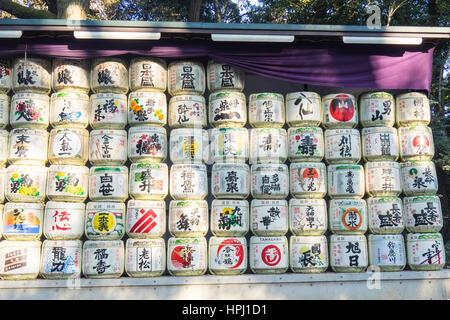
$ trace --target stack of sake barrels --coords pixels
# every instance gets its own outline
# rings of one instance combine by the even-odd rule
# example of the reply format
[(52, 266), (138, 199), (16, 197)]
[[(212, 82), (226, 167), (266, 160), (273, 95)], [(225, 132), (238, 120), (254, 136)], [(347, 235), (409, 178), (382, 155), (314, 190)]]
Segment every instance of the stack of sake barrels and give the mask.
[[(12, 83), (11, 69), (9, 60), (5, 59), (0, 59), (0, 144), (3, 146), (8, 146), (9, 131), (7, 130), (9, 125), (10, 99), (8, 93), (10, 92)], [(8, 158), (8, 147), (3, 147), (0, 151), (0, 237), (1, 239), (5, 197), (5, 190), (4, 190), (6, 174), (6, 166)]]

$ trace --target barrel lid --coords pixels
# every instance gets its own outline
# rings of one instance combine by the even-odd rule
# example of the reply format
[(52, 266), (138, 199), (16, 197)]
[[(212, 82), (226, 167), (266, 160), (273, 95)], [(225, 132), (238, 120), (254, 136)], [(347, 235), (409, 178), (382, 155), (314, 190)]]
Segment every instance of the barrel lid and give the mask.
[(322, 100), (336, 98), (334, 97), (342, 96), (344, 95), (349, 97), (355, 100), (356, 100), (354, 95), (353, 94), (345, 93), (330, 93), (332, 94), (328, 94), (322, 97)]
[(51, 94), (51, 100), (66, 98), (71, 99), (76, 99), (80, 100), (89, 101), (90, 98), (88, 94), (77, 92), (55, 92)]
[(320, 99), (321, 97), (318, 93), (314, 92), (304, 91), (298, 91), (296, 92), (290, 92), (286, 94), (286, 100), (293, 98), (297, 99), (299, 95), (302, 95), (308, 97), (306, 98)]
[(128, 167), (124, 166), (92, 166), (89, 170), (90, 174), (92, 175), (99, 172), (117, 172), (121, 173), (128, 174)]
[(168, 165), (166, 163), (162, 162), (160, 163), (131, 163), (130, 167), (130, 171), (131, 171), (143, 168), (163, 169), (167, 170), (168, 169)]

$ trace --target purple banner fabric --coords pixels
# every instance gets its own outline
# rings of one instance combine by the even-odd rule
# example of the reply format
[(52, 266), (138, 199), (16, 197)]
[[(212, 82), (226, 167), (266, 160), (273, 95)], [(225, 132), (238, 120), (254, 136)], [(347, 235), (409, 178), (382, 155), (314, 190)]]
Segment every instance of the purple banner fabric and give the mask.
[(318, 43), (265, 44), (257, 43), (222, 43), (209, 41), (189, 40), (170, 41), (166, 40), (139, 42), (131, 41), (60, 40), (36, 40), (4, 41), (0, 49), (0, 57), (23, 56), (26, 50), (28, 55), (37, 55), (47, 57), (57, 57), (73, 59), (88, 59), (98, 57), (121, 55), (137, 55), (164, 58), (168, 61), (193, 58), (216, 59), (255, 74), (281, 80), (317, 86), (395, 90), (430, 90), (431, 83), (434, 46), (429, 44), (413, 47), (407, 47), (380, 45), (376, 46), (366, 45), (347, 45), (332, 42)]

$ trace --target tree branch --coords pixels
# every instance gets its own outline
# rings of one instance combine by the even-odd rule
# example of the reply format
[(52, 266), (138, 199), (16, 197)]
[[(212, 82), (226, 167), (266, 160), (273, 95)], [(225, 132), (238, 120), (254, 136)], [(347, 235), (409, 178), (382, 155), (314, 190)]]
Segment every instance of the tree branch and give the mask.
[(0, 9), (18, 18), (25, 18), (48, 19), (54, 19), (58, 17), (56, 15), (46, 10), (41, 10), (23, 6), (9, 0), (0, 0)]

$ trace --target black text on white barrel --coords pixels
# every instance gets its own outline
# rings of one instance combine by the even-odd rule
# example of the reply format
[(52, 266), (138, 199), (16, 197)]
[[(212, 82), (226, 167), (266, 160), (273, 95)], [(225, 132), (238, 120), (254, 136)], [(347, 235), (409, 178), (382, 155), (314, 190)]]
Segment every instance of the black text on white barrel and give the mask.
[(293, 235), (300, 236), (312, 236), (323, 235), (327, 231), (328, 223), (328, 218), (327, 205), (325, 199), (289, 199), (289, 229)]
[(390, 127), (394, 126), (395, 122), (395, 100), (392, 94), (385, 92), (369, 92), (361, 95), (359, 99), (360, 122), (363, 127), (377, 127), (381, 126)]
[(288, 204), (287, 200), (275, 199), (268, 200), (254, 199), (251, 201), (250, 216), (250, 228), (253, 234), (259, 236), (283, 236), (289, 231), (288, 220)]
[(90, 90), (90, 61), (86, 59), (73, 59), (55, 58), (52, 62), (52, 89), (56, 92), (76, 92), (86, 94), (88, 94)]
[(256, 128), (250, 129), (250, 147), (249, 162), (250, 164), (259, 163), (284, 163), (287, 159), (288, 152), (287, 145), (287, 133), (285, 129), (279, 128), (268, 127), (266, 128)]
[(50, 98), (47, 94), (28, 92), (15, 93), (11, 98), (11, 104), (9, 120), (10, 120), (10, 124), (13, 128), (24, 127), (40, 129), (46, 130), (49, 125)]
[(214, 199), (211, 204), (210, 227), (212, 234), (218, 237), (242, 237), (246, 235), (249, 230), (249, 204), (247, 200), (221, 199)]
[(124, 254), (124, 244), (122, 240), (86, 240), (83, 244), (82, 273), (85, 278), (120, 278), (124, 272), (124, 261), (125, 263)]
[(321, 98), (319, 94), (314, 92), (291, 92), (286, 94), (285, 103), (286, 101), (286, 123), (291, 127), (298, 127), (305, 126), (316, 127), (320, 126), (322, 119), (322, 114), (323, 112), (322, 107)]
[(41, 203), (31, 203), (11, 202), (7, 202), (4, 207), (2, 234), (5, 239), (15, 241), (17, 240), (22, 241), (31, 241), (40, 240), (42, 234), (44, 210), (44, 205)]
[(164, 238), (143, 239), (128, 238), (126, 242), (125, 255), (125, 271), (129, 277), (146, 277), (161, 276), (164, 272), (166, 268), (166, 250)]
[(402, 191), (401, 177), (400, 170), (400, 163), (393, 161), (378, 161), (376, 162), (366, 162), (364, 166), (365, 179), (366, 187), (366, 191), (369, 196), (377, 197), (384, 196), (399, 196)]
[[(7, 94), (3, 93), (0, 93), (0, 129), (4, 129), (9, 125), (10, 109), (11, 108), (10, 103), (10, 98)], [(0, 63), (0, 67), (1, 69), (1, 65)], [(0, 80), (1, 82), (1, 77)]]
[(125, 129), (128, 121), (128, 103), (126, 94), (107, 92), (102, 93), (98, 93), (90, 95), (89, 118), (89, 124), (94, 129)]
[(278, 274), (285, 273), (289, 267), (289, 258), (288, 241), (286, 236), (272, 237), (268, 237), (250, 236), (249, 255), (249, 265), (252, 272), (258, 274)]
[(177, 128), (171, 130), (169, 140), (169, 152), (171, 163), (204, 163), (208, 162), (210, 152), (209, 149), (209, 137), (208, 133), (205, 129), (197, 128)]
[(14, 93), (23, 92), (32, 92), (45, 94), (49, 94), (52, 86), (51, 81), (52, 73), (50, 60), (45, 58), (29, 57), (31, 58), (25, 57), (24, 58), (18, 57), (14, 59), (13, 66), (13, 71), (12, 88)]
[(48, 170), (47, 181), (47, 196), (50, 200), (57, 201), (79, 202), (83, 202), (87, 199), (89, 190), (89, 168), (85, 166), (61, 165), (51, 165)]
[(54, 128), (64, 127), (77, 128), (86, 128), (89, 124), (89, 117), (90, 99), (89, 94), (73, 92), (56, 92), (51, 95), (50, 102), (50, 118), (49, 123)]
[(339, 198), (356, 198), (354, 199), (362, 198), (365, 194), (365, 184), (364, 167), (361, 165), (355, 165), (335, 164), (327, 166), (327, 174), (328, 194), (332, 199)]
[(329, 203), (329, 212), (328, 219), (331, 232), (335, 234), (365, 234), (368, 228), (367, 207), (366, 200), (362, 199), (331, 199)]
[(369, 231), (374, 234), (400, 234), (404, 231), (405, 225), (405, 216), (403, 208), (402, 199), (398, 197), (370, 197), (367, 199), (368, 225)]
[(208, 202), (205, 200), (183, 200), (185, 201), (172, 200), (169, 204), (169, 226), (168, 230), (173, 237), (204, 237), (208, 231)]
[(44, 166), (20, 165), (12, 165), (7, 168), (6, 179), (5, 196), (8, 201), (15, 202), (44, 202), (46, 198), (46, 189), (48, 168)]
[(43, 240), (42, 247), (40, 269), (40, 275), (46, 279), (71, 279), (80, 277), (82, 266), (82, 240)]
[(89, 163), (94, 166), (105, 165), (124, 165), (127, 160), (127, 134), (126, 130), (90, 130), (89, 155)]
[(157, 91), (162, 92), (166, 91), (167, 85), (167, 63), (162, 59), (151, 57), (137, 57), (130, 60), (129, 71), (129, 87), (131, 91)]
[(132, 162), (147, 163), (155, 163), (164, 161), (166, 159), (168, 151), (168, 145), (166, 129), (161, 127), (137, 126), (129, 127), (128, 134), (128, 157)]
[(207, 128), (207, 115), (208, 113), (205, 98), (201, 95), (197, 95), (189, 94), (187, 95), (178, 95), (171, 97), (169, 101), (168, 124), (170, 128), (188, 127), (201, 128)]
[(226, 199), (244, 199), (248, 197), (250, 193), (250, 168), (248, 164), (242, 163), (214, 163), (211, 172), (211, 192), (215, 198)]
[(8, 153), (8, 163), (12, 165), (37, 165), (42, 166), (47, 163), (47, 153), (49, 132), (41, 129), (25, 128), (16, 128), (11, 130), (9, 134)]
[(322, 161), (324, 154), (324, 137), (323, 130), (319, 127), (292, 127), (288, 129), (288, 157), (291, 162), (308, 161), (306, 162)]
[(324, 159), (328, 164), (345, 163), (358, 163), (361, 158), (361, 139), (360, 132), (356, 129), (344, 128), (346, 129), (329, 129), (325, 130), (324, 137), (325, 145), (324, 147), (325, 151), (325, 155)]
[(325, 272), (329, 266), (328, 255), (328, 245), (326, 236), (322, 235), (313, 235), (309, 236), (291, 236), (289, 245), (290, 255), (290, 267), (293, 272), (302, 273), (318, 273)]
[(130, 167), (129, 186), (129, 194), (132, 199), (141, 200), (162, 200), (169, 194), (169, 170), (166, 163), (132, 163)]
[(367, 240), (365, 235), (344, 235), (332, 234), (329, 239), (330, 261), (330, 265), (333, 271), (338, 272), (364, 272), (368, 266), (368, 255)]
[(412, 161), (408, 162), (404, 162), (400, 164), (401, 169), (402, 185), (403, 193), (405, 196), (428, 195), (436, 195), (438, 188), (438, 183), (436, 169), (434, 162), (430, 161)]
[(129, 89), (129, 79), (126, 60), (115, 57), (106, 57), (104, 58), (97, 58), (92, 60), (90, 76), (90, 87), (94, 93), (107, 92), (126, 94)]
[(440, 198), (435, 195), (429, 196), (420, 196), (404, 197), (403, 200), (405, 219), (405, 226), (409, 233), (435, 233), (440, 232), (443, 226), (443, 216)]
[(406, 265), (406, 252), (403, 234), (369, 234), (368, 237), (369, 263), (372, 267), (377, 266), (382, 271), (400, 271), (404, 269)]
[(92, 201), (125, 201), (128, 197), (128, 177), (129, 179), (128, 167), (124, 166), (91, 166), (89, 174), (89, 199)]
[(127, 204), (126, 227), (126, 232), (129, 237), (139, 239), (153, 239), (162, 237), (166, 231), (166, 205), (164, 201), (160, 200), (130, 200)]
[(122, 239), (125, 233), (125, 223), (126, 207), (124, 203), (120, 202), (94, 202), (92, 201), (87, 203), (86, 207), (85, 226), (85, 235), (90, 240), (118, 240)]
[(172, 198), (176, 200), (203, 200), (208, 195), (208, 182), (207, 169), (205, 164), (173, 164), (170, 169), (170, 175), (169, 192)]
[(401, 127), (405, 126), (428, 125), (431, 119), (431, 114), (430, 105), (428, 97), (424, 94), (419, 92), (410, 92), (402, 94), (396, 96), (396, 120), (397, 126)]
[(431, 271), (444, 269), (443, 268), (446, 262), (446, 254), (442, 234), (438, 233), (408, 233), (406, 236), (407, 263), (411, 270), (418, 271)]
[(285, 199), (289, 193), (289, 170), (287, 164), (253, 164), (251, 167), (251, 195), (257, 199)]
[(208, 116), (209, 124), (213, 127), (217, 128), (228, 127), (243, 127), (247, 124), (247, 119), (246, 98), (244, 93), (232, 91), (218, 91), (220, 92), (211, 93), (208, 98), (208, 105), (209, 111)]
[(8, 59), (4, 58), (0, 58), (0, 74), (2, 75), (0, 78), (0, 93), (7, 94), (9, 93), (12, 87), (12, 72), (11, 61)]
[(431, 160), (435, 153), (435, 149), (432, 131), (430, 127), (426, 126), (413, 126), (411, 127), (401, 127), (398, 129), (400, 146), (400, 159), (403, 161), (408, 161)]
[(82, 202), (71, 202), (49, 201), (45, 204), (44, 219), (44, 226), (43, 233), (47, 240), (80, 240), (84, 234), (85, 226), (85, 213), (86, 205)]
[(222, 275), (231, 275), (242, 274), (247, 270), (248, 262), (248, 257), (247, 242), (245, 237), (217, 237), (213, 236), (209, 238), (208, 248), (209, 266), (209, 270), (211, 274)]
[(368, 128), (363, 128), (361, 133), (362, 147), (362, 156), (365, 161), (396, 161), (399, 156), (399, 146), (398, 133), (396, 128), (390, 127), (372, 127)]
[(210, 133), (210, 149), (211, 155), (210, 160), (213, 162), (246, 162), (249, 157), (249, 134), (247, 128), (213, 128)]
[(168, 93), (172, 96), (182, 94), (196, 94), (203, 95), (205, 91), (206, 87), (206, 80), (205, 69), (202, 63), (200, 62), (184, 60), (185, 61), (176, 61), (169, 63), (168, 68)]
[(357, 102), (355, 96), (345, 93), (339, 93), (335, 94), (329, 94), (322, 97), (323, 111), (323, 115), (322, 124), (326, 129), (341, 128), (355, 128), (357, 125), (359, 120), (358, 117), (358, 113)]
[(128, 96), (128, 106), (127, 110), (128, 124), (132, 126), (135, 125), (164, 126), (167, 122), (167, 100), (166, 95), (162, 92), (154, 92), (141, 91), (137, 92), (131, 92)]
[(284, 95), (277, 93), (258, 93), (250, 94), (249, 99), (249, 125), (255, 128), (267, 127), (271, 127), (280, 128), (284, 126), (285, 122), (285, 110)]
[(208, 251), (207, 246), (207, 242), (205, 237), (188, 238), (178, 238), (172, 237), (168, 239), (167, 248), (167, 269), (170, 274), (174, 276), (199, 276), (205, 274), (207, 270), (208, 262), (207, 255)]
[(290, 194), (295, 198), (322, 198), (327, 194), (326, 169), (325, 163), (320, 162), (296, 162), (290, 164)]
[(245, 73), (244, 71), (229, 64), (214, 60), (209, 60), (207, 66), (207, 87), (210, 92), (214, 92), (222, 90), (238, 91), (242, 92), (244, 88), (245, 82)]
[[(0, 242), (0, 277), (4, 280), (33, 280), (37, 278), (39, 274), (41, 255), (41, 241), (33, 240), (35, 241), (15, 241), (5, 240)], [(14, 259), (10, 258), (14, 256)]]
[(71, 165), (84, 166), (87, 162), (89, 158), (89, 130), (82, 128), (55, 128), (50, 131), (48, 149), (48, 159), (51, 164)]

